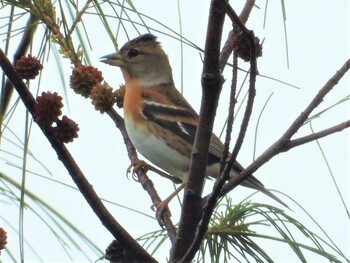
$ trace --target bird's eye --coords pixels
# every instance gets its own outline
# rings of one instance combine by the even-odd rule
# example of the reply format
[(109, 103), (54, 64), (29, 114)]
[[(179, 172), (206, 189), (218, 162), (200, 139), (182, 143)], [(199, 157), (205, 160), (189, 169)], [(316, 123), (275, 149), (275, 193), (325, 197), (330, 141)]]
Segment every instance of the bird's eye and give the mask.
[(140, 53), (140, 51), (136, 49), (130, 49), (128, 53), (128, 57), (130, 58), (137, 57)]

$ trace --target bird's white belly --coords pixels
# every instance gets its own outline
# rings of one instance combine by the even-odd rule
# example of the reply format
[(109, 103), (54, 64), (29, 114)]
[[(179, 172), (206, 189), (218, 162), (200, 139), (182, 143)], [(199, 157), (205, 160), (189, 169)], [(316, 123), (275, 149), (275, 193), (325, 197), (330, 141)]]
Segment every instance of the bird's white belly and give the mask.
[(170, 174), (184, 180), (189, 168), (189, 159), (181, 154), (177, 151), (169, 147), (162, 139), (155, 136), (148, 131), (146, 127), (135, 125), (133, 121), (125, 117), (125, 122), (127, 131), (130, 138), (132, 142), (138, 151), (140, 153), (151, 162), (156, 166), (160, 168)]

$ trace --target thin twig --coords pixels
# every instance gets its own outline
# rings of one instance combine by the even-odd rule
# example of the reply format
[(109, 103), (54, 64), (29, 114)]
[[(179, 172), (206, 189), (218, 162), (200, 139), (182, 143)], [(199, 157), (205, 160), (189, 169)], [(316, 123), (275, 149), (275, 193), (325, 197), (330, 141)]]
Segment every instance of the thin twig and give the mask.
[[(233, 41), (234, 37), (241, 31), (239, 29), (233, 21), (233, 28), (229, 33), (226, 41), (224, 45), (220, 54), (219, 61), (220, 59), (220, 67), (221, 71), (223, 71), (227, 63), (228, 59), (232, 53), (233, 49)], [(255, 4), (255, 0), (247, 0), (239, 16), (239, 20), (244, 24), (246, 23), (253, 8)]]
[[(38, 23), (38, 19), (31, 14), (27, 22), (20, 42), (14, 55), (13, 56), (13, 62), (14, 62), (24, 55), (25, 55), (27, 51), (32, 40), (33, 35), (36, 30)], [(5, 115), (13, 92), (13, 87), (11, 83), (7, 79), (5, 83), (2, 87), (0, 102), (0, 123), (2, 123), (2, 120)], [(10, 35), (12, 31), (8, 28), (7, 39), (7, 43), (9, 43), (11, 38)], [(10, 17), (13, 18), (12, 14)], [(6, 54), (6, 49), (5, 52)]]
[(227, 123), (225, 141), (224, 143), (225, 147), (222, 158), (221, 163), (220, 173), (222, 172), (226, 163), (226, 161), (229, 155), (229, 149), (231, 138), (233, 122), (234, 122), (234, 113), (236, 102), (237, 102), (236, 97), (237, 84), (238, 70), (238, 59), (237, 54), (234, 54), (233, 57), (232, 79), (231, 84), (231, 89), (229, 106)]
[(255, 86), (257, 73), (257, 55), (255, 37), (253, 31), (247, 29), (243, 22), (242, 23), (237, 15), (230, 5), (224, 0), (222, 0), (226, 10), (227, 14), (234, 23), (238, 26), (240, 31), (249, 39), (250, 55), (250, 61), (249, 84), (248, 97), (247, 104), (241, 126), (236, 143), (233, 149), (232, 153), (223, 173), (228, 175), (229, 174), (241, 148), (243, 144), (244, 139), (252, 112), (254, 103), (254, 99), (256, 94), (256, 90)]
[[(350, 66), (350, 58), (342, 66), (327, 82), (319, 91), (318, 93), (306, 108), (296, 119), (287, 130), (281, 138), (263, 153), (252, 163), (243, 171), (241, 172), (239, 176), (231, 178), (225, 185), (222, 190), (220, 196), (222, 196), (226, 194), (233, 189), (259, 168), (273, 157), (279, 154), (279, 153), (287, 151), (288, 147), (291, 142), (290, 140), (292, 136), (296, 133), (303, 124), (313, 110), (322, 102), (324, 98), (333, 88), (345, 74), (349, 70)], [(322, 137), (320, 133), (319, 135), (312, 138), (311, 139), (315, 140)], [(309, 138), (305, 143), (311, 141), (309, 136)]]
[(79, 22), (80, 22), (82, 17), (85, 12), (89, 7), (90, 3), (94, 0), (88, 0), (80, 12), (79, 11), (74, 21), (73, 22), (71, 27), (68, 32), (68, 35), (71, 35)]
[(235, 162), (240, 149), (241, 149), (248, 126), (249, 122), (252, 112), (254, 103), (254, 99), (256, 94), (256, 90), (255, 86), (257, 73), (257, 61), (256, 47), (254, 34), (251, 30), (248, 35), (249, 40), (250, 44), (250, 55), (251, 59), (250, 63), (249, 84), (248, 97), (247, 104), (242, 122), (241, 127), (235, 146), (232, 151), (229, 163), (230, 162), (233, 164)]
[[(49, 141), (53, 149), (57, 152), (58, 158), (64, 165), (82, 194), (102, 223), (120, 243), (126, 251), (132, 251), (132, 256), (134, 260), (143, 260), (149, 262), (156, 262), (155, 259), (150, 256), (129, 234), (114, 218), (109, 212), (88, 181), (70, 153), (63, 143), (59, 141), (52, 136), (52, 132), (41, 125), (38, 124), (40, 128)], [(15, 71), (12, 65), (0, 48), (0, 66), (17, 91), (29, 112), (34, 116), (34, 110), (36, 103), (36, 101), (22, 80)]]
[[(124, 119), (112, 108), (106, 112), (111, 118), (114, 122), (116, 126), (120, 131), (124, 140), (126, 147), (129, 159), (130, 159), (131, 163), (135, 164), (139, 162), (137, 152), (128, 135), (126, 129)], [(160, 202), (162, 201), (158, 194), (156, 190), (152, 181), (148, 177), (146, 173), (143, 169), (137, 169), (136, 174), (137, 174), (138, 182), (142, 185), (143, 189), (147, 191), (153, 203)], [(166, 213), (164, 213), (162, 224), (162, 227), (165, 227), (172, 244), (175, 242), (176, 236), (176, 229), (171, 220), (170, 216)]]
[(350, 119), (346, 121), (332, 127), (323, 130), (297, 139), (292, 140), (287, 144), (283, 150), (283, 151), (287, 151), (291, 149), (292, 148), (308, 143), (312, 141), (317, 140), (319, 139), (343, 130), (350, 127)]

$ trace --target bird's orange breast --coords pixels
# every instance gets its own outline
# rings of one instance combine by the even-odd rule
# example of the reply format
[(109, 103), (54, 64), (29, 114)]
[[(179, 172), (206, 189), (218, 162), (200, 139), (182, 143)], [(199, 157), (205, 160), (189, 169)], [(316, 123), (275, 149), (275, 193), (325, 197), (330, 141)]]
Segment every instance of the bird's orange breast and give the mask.
[(130, 82), (126, 84), (126, 88), (124, 100), (123, 105), (125, 118), (129, 118), (133, 119), (134, 122), (139, 122), (143, 120), (144, 119), (142, 115), (142, 109), (141, 88), (139, 88), (134, 82)]

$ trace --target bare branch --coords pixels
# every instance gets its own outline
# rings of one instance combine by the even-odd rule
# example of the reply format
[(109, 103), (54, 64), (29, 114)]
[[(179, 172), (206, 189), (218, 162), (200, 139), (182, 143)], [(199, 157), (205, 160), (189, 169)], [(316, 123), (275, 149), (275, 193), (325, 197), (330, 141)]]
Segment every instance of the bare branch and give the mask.
[[(40, 128), (49, 141), (53, 149), (57, 152), (58, 158), (64, 165), (82, 194), (102, 223), (120, 243), (126, 251), (130, 251), (130, 259), (151, 262), (156, 262), (129, 234), (114, 218), (109, 212), (102, 202), (85, 176), (63, 143), (57, 140), (48, 129), (38, 124)], [(34, 110), (36, 101), (22, 80), (15, 71), (12, 65), (0, 48), (0, 66), (17, 91), (29, 112), (34, 116)]]
[(231, 139), (232, 129), (234, 118), (234, 111), (236, 103), (236, 93), (237, 85), (238, 65), (238, 59), (237, 54), (234, 54), (233, 57), (232, 79), (231, 84), (231, 89), (229, 106), (228, 115), (227, 126), (226, 130), (225, 143), (224, 141), (225, 148), (223, 154), (221, 166), (220, 173), (222, 172), (226, 163), (226, 161), (229, 155), (229, 147)]
[[(225, 67), (228, 60), (233, 51), (233, 40), (236, 35), (240, 32), (237, 27), (235, 23), (233, 21), (233, 28), (229, 33), (229, 34), (220, 54), (220, 68), (222, 72), (224, 68)], [(253, 8), (255, 4), (255, 0), (247, 0), (239, 16), (239, 20), (244, 24), (246, 23)]]
[(292, 148), (308, 143), (312, 141), (317, 140), (319, 139), (343, 130), (350, 127), (350, 119), (346, 121), (332, 127), (326, 129), (297, 139), (291, 140), (285, 147), (284, 151), (288, 151)]
[[(13, 57), (13, 62), (14, 62), (24, 55), (25, 55), (32, 40), (33, 34), (35, 33), (38, 23), (38, 19), (32, 15), (31, 14), (26, 24), (25, 30), (23, 33), (21, 40)], [(11, 83), (7, 80), (2, 86), (1, 96), (0, 101), (0, 123), (2, 122), (2, 118), (5, 116), (13, 91), (13, 87)], [(11, 30), (9, 28), (7, 36), (7, 39), (10, 39)], [(4, 82), (4, 78), (2, 82), (3, 84)], [(5, 49), (5, 53), (6, 51), (8, 49)]]
[[(243, 33), (246, 34), (249, 39), (250, 45), (251, 69), (250, 74), (250, 81), (248, 101), (240, 132), (237, 141), (230, 159), (225, 166), (219, 177), (215, 183), (212, 192), (206, 200), (204, 210), (199, 224), (197, 228), (196, 234), (191, 246), (182, 261), (183, 262), (187, 262), (192, 259), (194, 255), (198, 250), (207, 230), (210, 219), (220, 194), (221, 189), (229, 176), (231, 170), (244, 139), (252, 111), (255, 94), (255, 81), (257, 73), (256, 64), (256, 47), (254, 34), (245, 27), (243, 23), (237, 22)], [(235, 96), (237, 72), (238, 65), (236, 55), (234, 58), (233, 78), (232, 82), (230, 106), (229, 110), (230, 116), (232, 116), (235, 103)], [(227, 13), (233, 21), (239, 21), (238, 17), (233, 10), (225, 0), (221, 1), (225, 7)], [(225, 142), (225, 149), (224, 156), (228, 154), (228, 147), (231, 132), (229, 127), (231, 127), (233, 119), (228, 124), (228, 129)]]
[[(139, 162), (137, 152), (130, 139), (127, 133), (125, 125), (124, 120), (112, 107), (107, 113), (111, 118), (114, 122), (116, 126), (120, 131), (124, 140), (130, 161), (134, 164)], [(160, 202), (162, 201), (158, 194), (154, 186), (153, 182), (149, 179), (147, 175), (143, 169), (138, 169), (136, 172), (138, 181), (142, 186), (144, 190), (146, 190), (150, 197), (153, 203)], [(170, 216), (166, 213), (164, 213), (163, 220), (163, 225), (167, 231), (169, 237), (173, 245), (175, 241), (176, 235), (176, 229), (172, 222)]]
[(178, 234), (176, 242), (171, 252), (170, 262), (190, 262), (198, 249), (188, 250), (194, 238), (196, 229), (201, 215), (201, 198), (208, 153), (209, 143), (212, 133), (213, 124), (219, 97), (223, 82), (223, 78), (219, 66), (219, 57), (222, 32), (225, 15), (221, 0), (213, 0), (210, 7), (207, 31), (204, 55), (202, 78), (202, 90), (203, 92), (200, 113), (199, 125), (197, 129), (193, 149), (188, 182), (185, 191)]
[(285, 140), (289, 140), (298, 130), (303, 124), (306, 120), (312, 111), (322, 102), (324, 98), (333, 88), (345, 74), (348, 70), (350, 67), (350, 59), (344, 63), (344, 64), (336, 73), (336, 74), (329, 79), (325, 85), (321, 88), (319, 92), (311, 102), (308, 106), (293, 123), (281, 139)]
[(87, 1), (83, 7), (81, 11), (78, 12), (74, 21), (73, 22), (71, 27), (68, 32), (68, 35), (72, 35), (73, 32), (79, 22), (80, 22), (83, 15), (89, 7), (89, 6), (93, 0), (87, 0)]
[[(324, 97), (326, 96), (345, 74), (349, 70), (350, 66), (350, 58), (343, 65), (327, 82), (319, 91), (318, 93), (306, 108), (296, 119), (287, 130), (283, 136), (275, 143), (262, 154), (252, 163), (243, 171), (241, 172), (239, 176), (231, 178), (225, 185), (222, 190), (220, 195), (222, 196), (226, 194), (233, 189), (243, 181), (251, 174), (252, 174), (259, 168), (273, 157), (286, 150), (288, 146), (291, 142), (290, 140), (292, 136), (296, 133), (303, 124), (313, 110), (322, 102)], [(318, 134), (317, 136), (323, 137), (322, 134)]]

